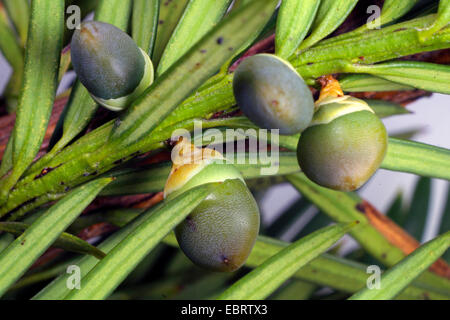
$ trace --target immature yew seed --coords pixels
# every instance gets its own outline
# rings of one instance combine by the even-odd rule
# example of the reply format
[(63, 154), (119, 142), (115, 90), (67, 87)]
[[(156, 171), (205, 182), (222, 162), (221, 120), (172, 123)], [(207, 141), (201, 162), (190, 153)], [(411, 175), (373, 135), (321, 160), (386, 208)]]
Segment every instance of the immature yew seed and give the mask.
[(254, 123), (260, 127), (266, 129), (280, 129), (280, 134), (289, 135), (299, 133), (307, 128), (313, 116), (314, 110), (314, 101), (310, 90), (296, 70), (287, 62), (273, 55), (265, 54), (258, 54), (244, 60), (235, 71), (233, 82), (234, 95), (238, 105), (247, 117)]
[[(210, 149), (202, 149), (196, 148), (184, 140), (175, 147), (183, 153), (174, 163), (172, 170), (164, 190), (165, 199), (174, 197), (196, 186), (214, 182), (222, 182), (214, 190), (175, 230), (176, 236), (180, 247), (187, 257), (197, 265), (212, 271), (228, 272), (235, 271), (243, 265), (251, 252), (259, 232), (260, 221), (259, 210), (255, 200), (246, 185), (240, 173), (233, 165), (216, 162), (223, 159), (220, 153)], [(193, 163), (187, 161), (191, 155), (188, 151), (192, 151), (198, 155), (200, 160)]]
[(81, 24), (80, 29), (75, 31), (71, 43), (71, 53), (72, 63), (79, 80), (87, 89), (93, 98), (101, 105), (113, 111), (118, 111), (124, 109), (146, 89), (151, 85), (154, 76), (152, 62), (146, 53), (138, 47), (131, 37), (118, 28), (110, 24), (96, 21), (92, 21)]
[(351, 191), (359, 188), (372, 176), (382, 163), (387, 149), (387, 135), (385, 127), (381, 121), (364, 101), (348, 96), (330, 97), (325, 99), (318, 105), (319, 109), (316, 113), (309, 128), (302, 133), (299, 141), (297, 150), (299, 165), (307, 177), (319, 185), (341, 191)]

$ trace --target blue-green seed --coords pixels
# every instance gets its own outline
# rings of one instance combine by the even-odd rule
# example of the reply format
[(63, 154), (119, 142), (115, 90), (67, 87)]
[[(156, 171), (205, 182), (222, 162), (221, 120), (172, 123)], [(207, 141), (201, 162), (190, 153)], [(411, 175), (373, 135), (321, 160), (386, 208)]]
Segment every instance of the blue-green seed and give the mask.
[(290, 135), (299, 133), (306, 129), (311, 121), (314, 111), (314, 102), (311, 92), (306, 84), (299, 74), (285, 61), (273, 55), (265, 54), (260, 54), (248, 58), (243, 61), (236, 70), (234, 75), (233, 84), (234, 95), (238, 105), (247, 117), (254, 123), (260, 127), (266, 129), (279, 129), (281, 134)]
[(71, 44), (71, 53), (73, 66), (80, 81), (88, 90), (94, 96), (105, 100), (118, 98), (126, 96), (130, 94), (137, 88), (143, 77), (145, 69), (145, 60), (140, 50), (131, 37), (113, 25), (96, 21), (90, 21), (82, 24), (79, 30), (74, 33)]

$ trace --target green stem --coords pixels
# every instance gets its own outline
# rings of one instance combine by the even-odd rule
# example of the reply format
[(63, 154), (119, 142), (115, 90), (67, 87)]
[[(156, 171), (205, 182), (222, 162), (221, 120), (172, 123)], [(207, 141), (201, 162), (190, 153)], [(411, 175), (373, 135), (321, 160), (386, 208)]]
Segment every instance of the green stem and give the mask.
[(21, 46), (24, 47), (26, 43), (28, 34), (28, 28), (30, 12), (30, 6), (27, 0), (3, 0), (10, 17), (16, 29), (21, 41)]

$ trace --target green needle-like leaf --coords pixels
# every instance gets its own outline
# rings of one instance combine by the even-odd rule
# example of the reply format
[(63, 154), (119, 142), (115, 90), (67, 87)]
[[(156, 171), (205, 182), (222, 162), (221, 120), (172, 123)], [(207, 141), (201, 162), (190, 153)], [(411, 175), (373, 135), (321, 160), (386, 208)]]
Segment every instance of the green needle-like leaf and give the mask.
[[(17, 75), (22, 75), (24, 63), (24, 58), (22, 48), (20, 47), (13, 30), (11, 29), (6, 12), (1, 3), (0, 4), (0, 49), (3, 55), (14, 71)], [(16, 82), (11, 85), (15, 88), (20, 88), (22, 84), (22, 80), (21, 76), (11, 80)]]
[(339, 82), (344, 92), (368, 92), (389, 91), (393, 91), (414, 90), (414, 87), (409, 86), (400, 84), (384, 79), (370, 75), (364, 74), (349, 74), (351, 75), (346, 75), (340, 78)]
[(381, 289), (373, 289), (365, 288), (351, 297), (350, 300), (388, 300), (395, 297), (407, 286), (423, 272), (447, 250), (450, 245), (450, 231), (430, 241), (419, 248), (386, 272), (381, 279)]
[(154, 44), (156, 38), (158, 22), (159, 12), (160, 0), (135, 0), (133, 5), (132, 32), (132, 37), (136, 42), (138, 46), (148, 53), (150, 57), (152, 56)]
[(28, 31), (28, 27), (30, 12), (30, 6), (28, 0), (2, 0), (12, 21), (13, 22), (21, 41), (22, 46), (25, 46), (27, 39)]
[[(447, 194), (447, 199), (446, 203), (442, 216), (439, 229), (439, 234), (442, 234), (450, 230), (450, 189), (449, 187)], [(444, 259), (449, 263), (450, 263), (450, 251), (447, 251), (443, 256)]]
[(446, 94), (450, 94), (450, 66), (436, 64), (423, 62), (416, 62), (404, 61), (402, 62), (388, 62), (376, 65), (366, 66), (368, 65), (352, 65), (350, 68), (355, 70), (355, 72), (366, 73), (374, 75), (392, 81), (424, 90)]
[(418, 127), (414, 127), (408, 130), (403, 130), (399, 132), (394, 134), (392, 137), (393, 138), (405, 140), (409, 140), (416, 136), (418, 134), (424, 131), (424, 127), (420, 127), (420, 126)]
[[(354, 30), (326, 40), (323, 42), (331, 43), (366, 35), (377, 30), (386, 30), (397, 25), (386, 26), (411, 11), (411, 10), (418, 1), (419, 0), (407, 0), (403, 1), (389, 0), (384, 2), (382, 11), (379, 17), (377, 17), (377, 9), (368, 7), (373, 15), (369, 21), (360, 27)], [(433, 12), (431, 3), (428, 7), (425, 5), (417, 10), (419, 14), (412, 14), (410, 18), (424, 17), (422, 16), (431, 15)], [(414, 21), (415, 20), (409, 20), (404, 23), (405, 25)], [(429, 27), (429, 23), (425, 26)]]
[[(24, 60), (23, 47), (19, 42), (11, 25), (10, 25), (7, 13), (1, 2), (0, 3), (0, 50), (12, 68), (13, 73), (9, 80), (8, 84), (3, 93), (3, 95), (6, 101), (6, 109), (8, 113), (12, 113), (16, 111), (18, 99), (22, 85)], [(6, 163), (2, 163), (0, 171), (4, 172), (8, 171), (12, 166), (8, 165), (12, 162), (12, 150), (5, 153)], [(0, 176), (4, 175), (1, 172)]]
[(95, 20), (109, 23), (114, 25), (126, 32), (128, 29), (131, 11), (132, 9), (132, 0), (100, 0), (95, 15)]
[[(77, 80), (74, 85), (68, 102), (59, 120), (58, 126), (62, 126), (63, 131), (62, 136), (53, 147), (49, 154), (45, 155), (45, 158), (39, 160), (42, 162), (49, 160), (75, 138), (87, 125), (94, 115), (98, 107), (96, 102), (92, 98), (86, 88)], [(57, 129), (54, 134), (57, 134)], [(53, 136), (52, 139), (56, 139)]]
[(132, 169), (116, 170), (107, 175), (110, 175), (116, 177), (116, 179), (109, 187), (104, 189), (102, 193), (103, 196), (142, 194), (162, 191), (169, 175), (171, 168), (171, 163), (166, 162), (164, 163), (158, 164), (153, 168), (145, 170), (139, 170), (137, 171)]
[[(129, 214), (126, 212), (120, 211), (116, 218), (111, 219), (107, 219), (107, 221), (122, 227), (118, 232), (109, 237), (98, 246), (98, 249), (108, 254), (111, 250), (154, 213), (161, 208), (161, 204), (152, 208), (144, 213), (140, 214), (140, 211)], [(32, 298), (36, 300), (51, 300), (62, 299), (71, 292), (67, 287), (66, 283), (69, 276), (66, 272), (62, 274)], [(74, 264), (80, 267), (81, 275), (83, 277), (97, 264), (98, 260), (91, 256), (85, 256), (78, 259)]]
[(14, 240), (14, 239), (13, 235), (4, 233), (0, 235), (0, 253), (10, 245)]
[(27, 43), (23, 89), (20, 95), (16, 121), (13, 131), (13, 172), (0, 183), (0, 204), (5, 202), (11, 189), (33, 160), (37, 153), (43, 140), (55, 97), (60, 56), (64, 26), (64, 0), (51, 1), (41, 0), (32, 1), (31, 12), (30, 30)]
[[(51, 246), (63, 249), (67, 251), (91, 255), (98, 259), (102, 259), (105, 255), (102, 251), (93, 246), (87, 242), (71, 234), (63, 232), (55, 241)], [(29, 228), (29, 224), (18, 222), (0, 222), (0, 231), (8, 232), (16, 236), (19, 236)]]
[(179, 223), (194, 209), (199, 205), (210, 192), (213, 186), (208, 184), (192, 189), (170, 201), (168, 201), (158, 210), (143, 222), (100, 261), (82, 280), (83, 285), (81, 289), (68, 294), (65, 298), (70, 300), (89, 299), (103, 299), (108, 297), (113, 291), (148, 253)]
[(32, 264), (60, 235), (91, 202), (104, 186), (105, 186), (112, 180), (109, 178), (96, 180), (76, 189), (49, 209), (46, 213), (39, 218), (20, 236), (4, 250), (0, 254), (0, 297)]
[(310, 208), (311, 204), (306, 198), (303, 197), (297, 201), (293, 204), (286, 210), (265, 230), (264, 234), (271, 237), (278, 238), (282, 237), (282, 236), (308, 208)]
[(383, 5), (381, 15), (376, 19), (370, 23), (367, 23), (362, 26), (351, 33), (353, 34), (366, 31), (372, 27), (380, 27), (398, 19), (403, 16), (411, 10), (416, 4), (419, 0), (404, 0), (400, 1), (396, 0), (386, 0)]
[(316, 16), (316, 14), (320, 4), (320, 0), (284, 0), (281, 4), (279, 11), (277, 22), (275, 42), (276, 46), (276, 54), (281, 57), (287, 59), (294, 53), (307, 34)]
[[(104, 0), (66, 0), (66, 21), (71, 20), (72, 23), (76, 21), (71, 19), (76, 17), (72, 14), (77, 13), (79, 8), (80, 16), (80, 21), (84, 21), (88, 14), (95, 12), (99, 3)], [(76, 29), (68, 26), (65, 30), (63, 41), (63, 46), (67, 46), (69, 43)], [(79, 7), (74, 10), (73, 5)], [(113, 1), (110, 2), (113, 3)]]
[(401, 1), (391, 0), (386, 0), (383, 6), (381, 15), (379, 19), (383, 25), (391, 22), (401, 17), (410, 11), (419, 0), (405, 0)]
[(59, 70), (58, 71), (58, 83), (60, 83), (63, 77), (71, 66), (71, 55), (70, 48), (66, 47), (67, 48), (64, 48), (61, 54)]
[(416, 187), (414, 191), (413, 196), (409, 210), (406, 215), (403, 225), (404, 229), (417, 240), (421, 241), (424, 231), (427, 219), (431, 197), (431, 179), (426, 177), (420, 177), (417, 182)]
[(242, 6), (247, 4), (247, 3), (251, 1), (252, 0), (235, 0), (233, 4), (232, 10), (234, 10)]
[(285, 286), (281, 288), (270, 297), (271, 300), (308, 300), (313, 293), (318, 289), (317, 285), (308, 282), (302, 281), (294, 280)]
[(257, 300), (264, 299), (272, 293), (283, 283), (287, 280), (300, 268), (325, 251), (345, 234), (348, 230), (357, 224), (353, 222), (327, 227), (317, 231), (306, 237), (301, 239), (282, 250), (278, 253), (267, 260), (263, 264), (235, 283), (219, 296), (218, 299), (223, 300)]
[(325, 214), (319, 211), (314, 216), (298, 233), (298, 234), (293, 237), (293, 240), (296, 240), (308, 235), (313, 232), (318, 230), (329, 225), (330, 225), (331, 221), (329, 217)]
[(24, 276), (11, 287), (10, 287), (9, 291), (20, 289), (34, 284), (49, 280), (53, 278), (58, 276), (59, 274), (66, 273), (68, 267), (75, 264), (75, 260), (74, 259), (60, 263), (55, 266), (49, 267), (42, 271), (34, 272)]
[(338, 28), (351, 12), (357, 3), (357, 0), (322, 0), (313, 25), (311, 35), (299, 46), (297, 53), (312, 46), (330, 34)]
[(401, 105), (389, 101), (383, 100), (373, 100), (369, 99), (367, 100), (363, 100), (372, 108), (376, 115), (380, 118), (384, 118), (392, 116), (399, 115), (409, 114), (412, 112), (409, 112), (406, 108)]
[(436, 20), (430, 27), (425, 30), (421, 30), (419, 33), (419, 40), (424, 41), (440, 30), (446, 26), (450, 23), (450, 1), (448, 0), (440, 0), (439, 3), (438, 15)]
[(153, 64), (156, 69), (166, 46), (184, 11), (189, 0), (178, 0), (176, 1), (167, 1), (163, 2), (160, 6), (159, 13), (159, 18), (156, 38), (154, 51), (152, 56), (151, 56)]
[[(245, 179), (260, 178), (260, 177), (275, 176), (284, 175), (299, 172), (300, 170), (297, 158), (296, 153), (286, 152), (281, 152), (276, 156), (278, 156), (278, 160), (267, 161), (260, 158), (254, 163), (252, 161), (257, 158), (257, 153), (248, 153), (242, 156), (241, 157), (241, 153), (235, 153), (236, 159), (246, 159), (244, 164), (237, 163), (233, 162), (236, 168), (241, 172)], [(226, 159), (233, 159), (233, 157), (229, 158)], [(271, 162), (268, 165), (267, 162)]]
[(4, 178), (4, 177), (11, 169), (13, 165), (13, 138), (14, 137), (10, 136), (5, 150), (2, 157), (0, 167), (0, 178)]
[(162, 74), (168, 69), (181, 57), (192, 48), (192, 46), (214, 27), (223, 17), (232, 1), (230, 0), (190, 0), (167, 45), (158, 66), (157, 73), (158, 76)]
[(431, 38), (423, 42), (418, 41), (418, 30), (425, 28), (434, 20), (435, 15), (431, 15), (396, 24), (379, 30), (374, 30), (357, 35), (357, 36), (339, 40), (339, 37), (328, 39), (321, 42), (315, 46), (306, 50), (299, 52), (291, 57), (290, 61), (303, 77), (317, 77), (324, 74), (331, 73), (366, 73), (361, 70), (357, 71), (353, 71), (352, 64), (364, 66), (371, 63), (375, 63), (390, 60), (417, 53), (432, 51), (440, 49), (445, 49), (449, 47), (449, 40), (450, 28), (445, 28), (438, 32)]
[(417, 142), (392, 138), (389, 138), (388, 151), (382, 164), (382, 168), (395, 171), (407, 172), (419, 175), (450, 180), (450, 172), (448, 164), (450, 163), (450, 150)]
[(400, 226), (403, 226), (404, 218), (403, 220), (404, 215), (403, 202), (404, 201), (402, 193), (399, 193), (392, 202), (386, 212), (386, 216), (390, 218), (393, 221)]

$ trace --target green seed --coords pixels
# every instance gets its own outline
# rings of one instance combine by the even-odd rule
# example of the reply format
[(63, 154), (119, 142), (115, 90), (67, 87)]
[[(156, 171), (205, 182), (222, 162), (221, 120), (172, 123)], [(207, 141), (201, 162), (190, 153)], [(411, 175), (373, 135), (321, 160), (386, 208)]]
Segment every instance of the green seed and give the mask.
[(281, 134), (292, 135), (301, 132), (307, 128), (313, 116), (314, 108), (314, 103), (311, 92), (301, 77), (289, 63), (273, 55), (265, 54), (259, 54), (246, 59), (242, 62), (236, 70), (233, 81), (233, 85), (234, 95), (239, 106), (246, 116), (253, 122), (260, 127), (266, 129), (279, 129)]
[[(199, 149), (184, 141), (176, 146), (174, 151), (180, 151), (178, 158), (173, 158), (174, 164), (164, 190), (166, 198), (174, 197), (188, 190), (200, 185), (215, 182), (221, 182), (217, 189), (204, 200), (176, 229), (176, 234), (180, 247), (186, 255), (197, 265), (212, 271), (230, 272), (239, 269), (245, 262), (253, 247), (259, 232), (260, 220), (259, 210), (256, 202), (246, 185), (241, 174), (232, 164), (222, 163), (222, 155), (218, 152), (208, 149)], [(197, 161), (192, 163), (193, 156), (198, 156)]]
[(114, 111), (118, 111), (125, 108), (153, 82), (153, 66), (147, 54), (136, 45), (132, 38), (118, 28), (110, 24), (96, 21), (81, 24), (81, 28), (74, 33), (71, 44), (71, 53), (73, 66), (80, 81), (88, 90), (94, 99), (101, 105)]
[(351, 191), (359, 188), (372, 176), (382, 163), (387, 150), (387, 134), (384, 125), (364, 101), (346, 96), (339, 98), (334, 98), (328, 103), (323, 104), (315, 115), (311, 126), (302, 133), (299, 141), (297, 150), (299, 165), (309, 179), (322, 186), (343, 191)]

